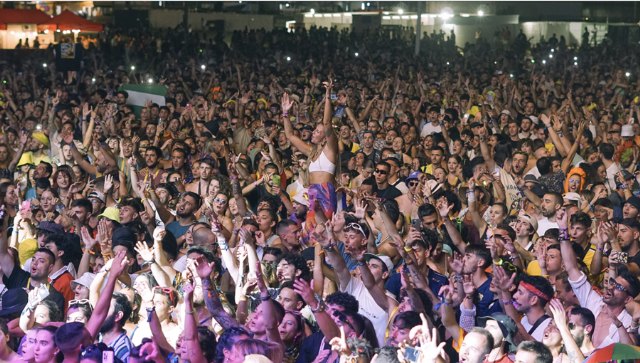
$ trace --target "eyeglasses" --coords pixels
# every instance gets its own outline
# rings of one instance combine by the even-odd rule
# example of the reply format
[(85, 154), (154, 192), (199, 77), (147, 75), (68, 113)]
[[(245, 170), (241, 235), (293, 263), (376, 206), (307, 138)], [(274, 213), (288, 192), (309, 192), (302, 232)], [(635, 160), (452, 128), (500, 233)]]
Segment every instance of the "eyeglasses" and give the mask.
[(79, 300), (74, 299), (69, 301), (68, 306), (70, 307), (74, 305), (91, 305), (90, 300), (86, 299), (77, 299)]
[(374, 173), (385, 175), (388, 174), (388, 171), (380, 169), (375, 169)]
[(351, 223), (346, 225), (346, 229), (351, 229), (355, 230), (359, 232), (365, 237), (366, 237), (366, 234), (364, 230), (360, 224), (356, 223)]
[(228, 201), (227, 200), (222, 198), (214, 198), (214, 200), (213, 200), (215, 203), (224, 204)]
[(622, 285), (617, 282), (612, 276), (610, 279), (609, 277), (608, 283), (609, 287), (613, 288), (616, 290), (629, 294), (628, 290)]

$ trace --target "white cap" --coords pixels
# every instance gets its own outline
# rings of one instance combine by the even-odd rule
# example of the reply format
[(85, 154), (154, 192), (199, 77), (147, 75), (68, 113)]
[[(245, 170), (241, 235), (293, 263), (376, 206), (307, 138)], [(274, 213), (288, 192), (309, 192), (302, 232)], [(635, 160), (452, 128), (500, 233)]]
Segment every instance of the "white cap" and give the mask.
[(384, 263), (385, 267), (386, 266), (389, 273), (393, 270), (394, 266), (393, 262), (392, 261), (389, 257), (385, 255), (379, 254), (378, 255), (369, 253), (365, 253), (364, 256), (366, 261), (368, 261), (373, 258), (378, 260)]
[(296, 193), (292, 199), (293, 199), (293, 201), (304, 206), (309, 207), (308, 189), (304, 189), (300, 190)]

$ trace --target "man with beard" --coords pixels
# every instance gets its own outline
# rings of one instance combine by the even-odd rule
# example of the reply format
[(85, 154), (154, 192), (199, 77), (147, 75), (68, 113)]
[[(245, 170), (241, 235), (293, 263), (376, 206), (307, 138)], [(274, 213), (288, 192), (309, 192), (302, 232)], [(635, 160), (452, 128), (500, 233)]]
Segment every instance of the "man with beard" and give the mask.
[(138, 180), (140, 180), (151, 184), (152, 188), (154, 188), (164, 180), (166, 172), (162, 170), (159, 164), (159, 159), (162, 155), (162, 151), (158, 147), (154, 146), (149, 146), (146, 150), (144, 156), (145, 167), (138, 171)]
[(131, 305), (125, 295), (121, 293), (113, 293), (107, 316), (100, 329), (100, 335), (99, 340), (107, 345), (108, 347), (113, 348), (115, 357), (125, 362), (127, 361), (132, 345), (124, 326), (132, 311)]
[[(613, 343), (633, 344), (627, 331), (633, 320), (625, 308), (626, 304), (632, 301), (640, 291), (640, 282), (636, 276), (628, 271), (624, 271), (615, 277), (610, 277), (605, 286), (604, 294), (602, 296), (595, 292), (584, 273), (578, 267), (575, 254), (566, 235), (567, 224), (564, 214), (558, 220), (561, 232), (561, 244), (562, 258), (565, 263), (565, 267), (569, 276), (569, 281), (581, 306), (592, 311), (595, 317), (595, 322), (593, 334), (593, 345), (597, 348), (601, 348)], [(637, 229), (633, 233), (636, 240), (639, 233)]]
[[(7, 238), (0, 238), (0, 268), (4, 272), (2, 280), (7, 289), (19, 288), (23, 288), (31, 293), (34, 289), (48, 291), (48, 296), (45, 298), (55, 303), (60, 311), (64, 311), (65, 303), (65, 297), (49, 283), (49, 276), (53, 270), (55, 262), (55, 256), (48, 248), (39, 248), (34, 255), (31, 264), (30, 272), (25, 271), (18, 265), (16, 265), (12, 256), (8, 251)], [(36, 304), (27, 307), (33, 311)]]
[[(541, 342), (546, 328), (552, 320), (545, 312), (545, 307), (554, 295), (553, 288), (547, 279), (541, 276), (532, 276), (524, 275), (524, 276), (512, 298), (505, 284), (499, 283), (495, 284), (502, 289), (502, 295), (501, 300), (504, 302), (506, 311), (515, 320), (519, 313), (524, 315), (518, 324), (518, 334), (521, 340), (534, 340)], [(517, 313), (510, 311), (505, 305), (511, 304)]]
[(519, 150), (513, 151), (511, 162), (511, 173), (514, 178), (520, 178), (524, 176), (528, 163), (529, 158), (529, 154)]
[[(598, 273), (609, 265), (617, 267), (623, 267), (637, 277), (640, 273), (640, 222), (634, 218), (626, 218), (619, 224), (616, 238), (621, 250), (614, 249), (608, 260), (604, 261), (603, 258), (602, 246), (610, 241), (607, 232), (611, 227), (603, 226), (598, 234), (599, 238), (599, 246), (595, 253), (594, 260), (598, 268), (591, 272)], [(618, 258), (614, 256), (625, 253), (628, 258)]]
[(185, 238), (184, 235), (189, 227), (196, 219), (194, 213), (201, 207), (202, 201), (199, 195), (192, 192), (185, 192), (179, 200), (176, 206), (176, 216), (174, 216), (169, 213), (169, 218), (165, 221), (163, 215), (164, 214), (166, 218), (168, 212), (161, 206), (157, 206), (159, 213), (162, 209), (164, 213), (160, 213), (161, 217), (166, 224), (166, 230), (172, 233), (175, 237), (180, 247), (183, 243)]
[(116, 93), (116, 103), (118, 107), (119, 110), (123, 110), (121, 109), (126, 105), (128, 97), (128, 93), (125, 91), (121, 90)]
[(63, 141), (67, 144), (71, 146), (71, 153), (76, 163), (86, 172), (91, 175), (100, 176), (106, 174), (107, 172), (117, 170), (116, 158), (109, 149), (109, 147), (100, 143), (100, 149), (94, 152), (95, 160), (91, 163), (84, 159), (81, 153), (77, 150), (72, 133), (63, 134)]
[(469, 296), (474, 300), (476, 307), (478, 316), (488, 316), (495, 312), (501, 311), (500, 305), (494, 302), (494, 294), (490, 290), (492, 276), (484, 271), (491, 265), (491, 254), (484, 246), (472, 245), (468, 245), (465, 250), (461, 265), (457, 264), (454, 271), (457, 273), (456, 281), (462, 281), (461, 276), (470, 276), (471, 280), (476, 288), (477, 296)]
[(562, 196), (558, 193), (553, 192), (545, 193), (542, 199), (540, 207), (543, 218), (538, 220), (538, 227), (537, 232), (539, 236), (544, 235), (547, 230), (553, 228), (558, 228), (558, 224), (556, 220), (557, 213), (561, 208), (564, 202)]
[(280, 257), (276, 270), (278, 282), (281, 284), (287, 281), (293, 281), (299, 278), (309, 281), (311, 278), (311, 273), (305, 259), (299, 253), (286, 253)]
[(588, 357), (595, 349), (592, 341), (592, 337), (595, 325), (595, 318), (593, 312), (586, 308), (577, 306), (571, 309), (568, 315), (568, 323), (573, 324), (573, 328), (570, 330), (571, 334), (584, 356)]
[(301, 252), (302, 248), (301, 241), (301, 235), (302, 229), (300, 225), (294, 221), (286, 219), (279, 222), (276, 227), (276, 234), (281, 238), (283, 252), (288, 252), (297, 253)]

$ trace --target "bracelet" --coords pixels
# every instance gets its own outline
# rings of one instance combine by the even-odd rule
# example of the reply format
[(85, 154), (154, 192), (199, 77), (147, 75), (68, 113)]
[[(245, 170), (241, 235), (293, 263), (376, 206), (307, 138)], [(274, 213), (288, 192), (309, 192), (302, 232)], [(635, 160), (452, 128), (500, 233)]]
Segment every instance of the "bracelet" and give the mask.
[(502, 300), (502, 303), (505, 305), (509, 305), (513, 304), (513, 300)]
[(568, 241), (569, 239), (568, 233), (567, 229), (559, 229), (559, 239), (562, 241)]
[(288, 117), (288, 112), (283, 112), (282, 115), (284, 117)]

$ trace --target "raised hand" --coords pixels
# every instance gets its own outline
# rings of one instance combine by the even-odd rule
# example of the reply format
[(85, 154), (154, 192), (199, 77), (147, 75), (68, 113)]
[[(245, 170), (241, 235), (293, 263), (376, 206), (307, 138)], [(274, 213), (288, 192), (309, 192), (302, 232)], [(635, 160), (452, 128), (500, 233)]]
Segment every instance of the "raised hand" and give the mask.
[(116, 255), (112, 261), (110, 272), (116, 276), (120, 276), (129, 266), (129, 262), (127, 257), (126, 255), (126, 251), (119, 251)]
[(109, 174), (107, 174), (104, 179), (103, 190), (105, 194), (108, 194), (111, 189), (113, 186), (113, 175)]
[(154, 260), (154, 256), (153, 251), (145, 242), (137, 242), (136, 246), (134, 248), (136, 252), (140, 254), (141, 258), (146, 262), (150, 262)]
[(281, 102), (282, 113), (288, 113), (291, 108), (292, 108), (293, 104), (293, 100), (291, 100), (288, 94), (288, 93), (285, 92), (282, 97)]
[(97, 240), (93, 238), (90, 234), (88, 230), (85, 226), (82, 226), (80, 232), (81, 230), (81, 238), (84, 244), (85, 250), (89, 251), (93, 249), (97, 242)]
[(455, 254), (454, 257), (449, 264), (452, 271), (458, 274), (461, 274), (463, 269), (463, 265), (462, 256), (459, 254)]
[(208, 262), (204, 256), (201, 256), (196, 259), (195, 264), (196, 271), (199, 277), (204, 280), (205, 279), (209, 279), (213, 271), (214, 267), (214, 262)]

